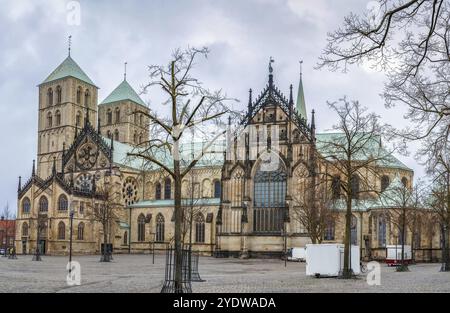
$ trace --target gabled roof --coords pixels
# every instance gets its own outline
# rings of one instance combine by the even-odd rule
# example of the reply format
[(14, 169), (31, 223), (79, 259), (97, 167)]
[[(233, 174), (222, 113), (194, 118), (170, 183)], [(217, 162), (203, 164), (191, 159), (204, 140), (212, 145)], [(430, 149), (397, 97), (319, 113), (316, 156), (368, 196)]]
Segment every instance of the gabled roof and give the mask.
[(87, 75), (73, 59), (72, 59), (70, 55), (40, 84), (46, 83), (67, 77), (73, 77), (85, 82), (91, 85), (96, 86), (92, 81)]
[(139, 96), (136, 92), (126, 80), (124, 80), (100, 103), (101, 105), (105, 104), (112, 103), (124, 100), (129, 100), (141, 105), (146, 106), (144, 102)]

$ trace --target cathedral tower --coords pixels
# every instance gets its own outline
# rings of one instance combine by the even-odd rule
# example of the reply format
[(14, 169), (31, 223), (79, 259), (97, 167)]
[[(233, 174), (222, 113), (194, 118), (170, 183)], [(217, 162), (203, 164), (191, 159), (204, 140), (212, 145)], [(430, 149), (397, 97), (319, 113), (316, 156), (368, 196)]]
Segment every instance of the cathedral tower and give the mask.
[(102, 135), (120, 142), (132, 145), (138, 145), (147, 142), (149, 137), (149, 121), (148, 116), (149, 110), (143, 101), (127, 81), (125, 73), (124, 80), (99, 104), (99, 115), (100, 131)]
[(39, 86), (39, 109), (38, 132), (38, 151), (37, 174), (44, 179), (51, 175), (53, 161), (55, 158), (57, 168), (61, 168), (61, 162), (63, 151), (71, 145), (77, 133), (81, 130), (84, 125), (86, 116), (90, 122), (95, 127), (96, 122), (97, 102), (97, 88), (92, 81), (71, 57), (69, 49), (69, 55)]

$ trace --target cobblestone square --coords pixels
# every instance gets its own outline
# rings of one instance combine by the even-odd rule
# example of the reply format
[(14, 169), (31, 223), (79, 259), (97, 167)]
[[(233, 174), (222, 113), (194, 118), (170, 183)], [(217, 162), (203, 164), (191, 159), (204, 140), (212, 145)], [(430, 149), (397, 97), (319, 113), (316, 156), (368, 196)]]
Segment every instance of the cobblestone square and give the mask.
[[(198, 293), (216, 292), (220, 293), (241, 292), (255, 293), (266, 292), (393, 292), (450, 292), (450, 273), (439, 273), (440, 264), (419, 264), (410, 266), (410, 273), (397, 273), (394, 268), (381, 264), (381, 286), (369, 286), (363, 274), (358, 279), (346, 280), (331, 278), (314, 278), (305, 275), (305, 263), (288, 262), (286, 268), (283, 261), (272, 259), (252, 259), (248, 260), (232, 259), (218, 259), (210, 257), (201, 257), (199, 263), (199, 273), (205, 281), (192, 283), (193, 292)], [(76, 256), (72, 259), (79, 262), (81, 266), (81, 286), (68, 286), (66, 281), (68, 257), (43, 256), (43, 262), (32, 262), (32, 255), (20, 256), (15, 261), (0, 257), (0, 292), (46, 292), (50, 293), (63, 292), (149, 292), (156, 293), (160, 292), (164, 277), (165, 255), (155, 255), (155, 264), (152, 264), (152, 255), (115, 255), (112, 263), (99, 263), (99, 255), (85, 256)]]

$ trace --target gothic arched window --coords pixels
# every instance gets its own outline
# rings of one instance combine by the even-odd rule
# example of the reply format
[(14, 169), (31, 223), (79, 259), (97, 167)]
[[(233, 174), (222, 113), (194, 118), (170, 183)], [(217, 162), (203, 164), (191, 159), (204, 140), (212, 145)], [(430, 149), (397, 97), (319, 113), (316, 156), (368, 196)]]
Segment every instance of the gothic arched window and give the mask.
[(84, 229), (85, 227), (83, 222), (81, 222), (78, 224), (77, 235), (77, 240), (84, 240)]
[(61, 124), (61, 114), (59, 110), (57, 110), (55, 114), (55, 120), (56, 118), (55, 125), (56, 126), (60, 126)]
[(142, 214), (140, 214), (137, 221), (138, 227), (138, 241), (145, 241), (145, 216)]
[(58, 236), (57, 238), (61, 240), (64, 240), (65, 238), (65, 226), (64, 222), (60, 221), (62, 222), (59, 222), (58, 227)]
[(219, 180), (215, 180), (214, 183), (214, 197), (216, 198), (220, 198), (221, 196), (221, 182)]
[(381, 192), (385, 191), (388, 187), (390, 183), (390, 180), (388, 176), (387, 175), (383, 175), (381, 178)]
[(204, 217), (202, 213), (198, 213), (196, 217), (195, 224), (195, 242), (198, 243), (204, 243), (205, 241), (205, 221)]
[(120, 110), (121, 109), (117, 108), (115, 110), (115, 121), (116, 123), (120, 123)]
[(52, 127), (53, 121), (52, 117), (52, 113), (50, 112), (48, 112), (47, 117), (47, 127)]
[(357, 174), (353, 174), (350, 181), (351, 187), (351, 198), (354, 199), (359, 199), (360, 187), (360, 179), (358, 175)]
[(139, 117), (139, 123), (141, 127), (143, 124), (143, 116), (142, 113)]
[(60, 104), (62, 101), (62, 90), (60, 86), (58, 85), (56, 88), (57, 104)]
[(48, 201), (46, 197), (45, 196), (41, 196), (40, 200), (39, 201), (39, 212), (47, 212), (48, 210)]
[(164, 242), (165, 228), (165, 221), (163, 215), (160, 213), (159, 212), (156, 218), (156, 242)]
[(119, 141), (119, 132), (117, 128), (114, 133), (114, 140)]
[(90, 95), (89, 90), (86, 89), (85, 94), (85, 100), (84, 102), (86, 103), (84, 103), (87, 108), (89, 105), (90, 99)]
[(76, 102), (77, 104), (81, 104), (81, 99), (82, 89), (80, 85), (77, 89), (76, 98)]
[(135, 131), (133, 137), (133, 141), (136, 145), (138, 139), (137, 138), (137, 134)]
[(331, 185), (332, 193), (332, 198), (335, 199), (339, 199), (341, 194), (341, 181), (340, 176), (337, 175), (333, 177)]
[(22, 236), (28, 236), (28, 230), (29, 228), (27, 223), (25, 221), (22, 225)]
[(378, 218), (378, 230), (377, 228), (378, 234), (378, 246), (381, 247), (385, 247), (386, 245), (386, 218), (382, 215), (381, 214)]
[(58, 210), (61, 211), (67, 211), (68, 207), (68, 202), (67, 197), (63, 194), (59, 196), (58, 203)]
[(161, 198), (161, 184), (158, 182), (155, 186), (155, 198), (156, 200), (160, 200)]
[(324, 236), (324, 240), (334, 240), (335, 238), (335, 224), (334, 220), (329, 220), (326, 225)]
[(166, 178), (164, 182), (164, 199), (171, 199), (171, 182), (170, 178)]
[(22, 213), (26, 214), (30, 213), (30, 209), (31, 205), (30, 201), (28, 197), (27, 197), (22, 200)]
[(53, 105), (53, 92), (52, 88), (49, 88), (47, 94), (48, 105), (50, 106)]
[(254, 231), (259, 232), (279, 232), (283, 229), (284, 215), (286, 204), (286, 185), (287, 175), (279, 159), (279, 165), (277, 170), (270, 171), (262, 167), (263, 163), (260, 164), (256, 172), (254, 179), (254, 206), (253, 223)]
[(111, 109), (108, 109), (107, 112), (107, 124), (110, 125), (112, 124), (112, 113)]

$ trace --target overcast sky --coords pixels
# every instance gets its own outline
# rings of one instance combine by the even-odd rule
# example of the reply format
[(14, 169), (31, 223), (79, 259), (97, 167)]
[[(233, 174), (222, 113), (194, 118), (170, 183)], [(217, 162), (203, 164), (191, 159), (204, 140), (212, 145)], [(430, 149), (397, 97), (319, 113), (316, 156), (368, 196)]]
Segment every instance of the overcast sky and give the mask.
[[(123, 62), (128, 61), (128, 80), (137, 91), (147, 78), (146, 66), (152, 64), (164, 64), (168, 61), (171, 51), (177, 47), (208, 46), (211, 52), (207, 60), (199, 63), (195, 73), (207, 87), (223, 89), (230, 96), (242, 100), (240, 105), (245, 109), (249, 87), (258, 95), (267, 82), (269, 56), (274, 58), (274, 82), (288, 96), (291, 82), (296, 92), (299, 79), (299, 60), (303, 60), (303, 78), (308, 115), (313, 108), (317, 113), (316, 118), (318, 131), (328, 130), (336, 120), (325, 103), (345, 96), (357, 100), (382, 116), (383, 121), (398, 127), (406, 125), (402, 108), (386, 109), (380, 96), (385, 78), (384, 73), (372, 71), (367, 67), (354, 67), (346, 74), (313, 69), (325, 44), (327, 30), (331, 31), (341, 24), (345, 15), (352, 11), (358, 13), (368, 9), (373, 2), (362, 0), (222, 0), (200, 0), (104, 1), (80, 1), (80, 25), (73, 25), (73, 9), (67, 7), (69, 0), (0, 0), (0, 112), (0, 141), (1, 145), (0, 180), (0, 210), (8, 201), (11, 209), (16, 210), (18, 175), (26, 181), (31, 173), (32, 160), (36, 158), (37, 144), (38, 85), (67, 57), (67, 36), (72, 35), (72, 56), (99, 88), (99, 103), (123, 80)], [(412, 157), (399, 157), (406, 165), (414, 169), (416, 179), (423, 175), (423, 170)], [(158, 110), (157, 95), (147, 94), (142, 97)]]

